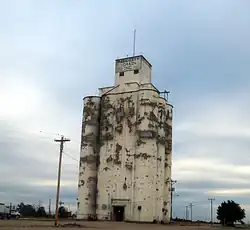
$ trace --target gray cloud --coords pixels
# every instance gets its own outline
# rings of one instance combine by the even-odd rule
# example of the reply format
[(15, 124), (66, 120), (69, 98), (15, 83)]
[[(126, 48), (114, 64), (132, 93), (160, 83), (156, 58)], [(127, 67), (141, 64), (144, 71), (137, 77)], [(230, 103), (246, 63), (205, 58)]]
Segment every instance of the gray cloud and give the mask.
[[(6, 175), (6, 177), (1, 177), (0, 190), (2, 199), (8, 202), (19, 203), (20, 201), (38, 204), (39, 199), (46, 204), (49, 198), (55, 201), (57, 175), (58, 155), (59, 146), (51, 141), (52, 143), (49, 142), (47, 138), (38, 137), (22, 131), (12, 131), (8, 125), (0, 123), (1, 130), (0, 135), (1, 142), (0, 143), (1, 149), (3, 154), (0, 154), (0, 158), (1, 166), (0, 171), (1, 175)], [(78, 163), (65, 155), (63, 158), (61, 198), (66, 203), (73, 205), (76, 203), (77, 191), (77, 185), (78, 177), (77, 173), (78, 169)]]
[[(4, 199), (6, 203), (11, 202), (15, 205), (21, 203), (19, 202), (29, 203), (37, 205), (38, 205), (40, 200), (47, 210), (48, 207), (49, 201), (50, 198), (52, 203), (52, 208), (55, 208), (55, 206), (56, 186), (47, 187), (45, 186), (28, 186), (21, 183), (9, 184), (11, 183), (1, 183), (0, 187), (1, 191), (5, 191), (6, 192), (1, 192), (1, 199)], [(77, 188), (67, 187), (62, 187), (60, 191), (60, 200), (62, 201), (67, 205), (71, 205), (71, 208), (72, 207), (76, 206)]]
[[(215, 196), (218, 203), (229, 197), (244, 205), (249, 211), (247, 182), (250, 171), (248, 167), (250, 160), (248, 155), (249, 145), (249, 90), (250, 84), (249, 77), (250, 27), (249, 1), (213, 0), (204, 2), (168, 1), (125, 1), (100, 3), (100, 1), (82, 2), (72, 0), (70, 4), (65, 1), (27, 1), (9, 1), (0, 3), (0, 24), (2, 35), (0, 39), (0, 160), (0, 173), (7, 176), (0, 179), (1, 198), (7, 202), (12, 200), (17, 202), (21, 200), (32, 203), (42, 199), (47, 206), (49, 197), (55, 197), (55, 188), (59, 145), (52, 142), (55, 135), (49, 133), (59, 133), (71, 138), (72, 142), (66, 145), (65, 151), (78, 160), (82, 110), (82, 97), (91, 94), (97, 94), (99, 87), (113, 84), (114, 66), (114, 59), (132, 53), (133, 28), (137, 29), (136, 52), (144, 54), (153, 65), (153, 83), (161, 89), (171, 90), (170, 101), (175, 105), (174, 118), (174, 131), (173, 178), (178, 180), (177, 191), (180, 196), (175, 198), (174, 211), (176, 215), (183, 216), (186, 203), (195, 202), (194, 213), (195, 218), (209, 218), (208, 196)], [(65, 155), (63, 160), (62, 189), (62, 198), (75, 207), (76, 200), (78, 162)], [(229, 190), (235, 189), (228, 194), (208, 193), (208, 191)]]
[(249, 208), (249, 203), (246, 197), (248, 196), (249, 192), (243, 195), (225, 194), (217, 195), (219, 194), (211, 194), (207, 191), (220, 189), (225, 190), (235, 188), (240, 189), (244, 189), (246, 188), (250, 190), (250, 188), (248, 184), (244, 186), (240, 184), (234, 183), (229, 183), (231, 184), (220, 182), (220, 183), (209, 180), (203, 181), (187, 181), (183, 182), (183, 181), (176, 185), (176, 189), (178, 196), (174, 196), (173, 201), (173, 216), (185, 217), (185, 206), (187, 206), (191, 203), (194, 205), (193, 210), (193, 218), (197, 220), (205, 220), (210, 221), (210, 203), (207, 198), (215, 198), (215, 201), (213, 203), (214, 214), (214, 218), (216, 218), (216, 212), (217, 208), (220, 204), (222, 202), (226, 200), (233, 200), (241, 205), (248, 210)]

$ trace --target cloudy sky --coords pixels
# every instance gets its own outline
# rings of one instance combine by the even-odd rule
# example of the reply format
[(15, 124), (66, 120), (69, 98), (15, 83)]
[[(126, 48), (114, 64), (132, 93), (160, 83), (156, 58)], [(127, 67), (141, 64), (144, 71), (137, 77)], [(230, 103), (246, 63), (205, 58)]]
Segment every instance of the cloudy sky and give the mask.
[(133, 28), (137, 29), (136, 53), (144, 55), (153, 64), (153, 83), (161, 90), (171, 90), (170, 100), (174, 107), (174, 130), (173, 179), (178, 180), (174, 202), (174, 216), (184, 217), (185, 206), (192, 202), (194, 219), (209, 219), (209, 197), (215, 197), (215, 206), (225, 199), (232, 199), (241, 204), (250, 214), (250, 105), (250, 25), (250, 0), (151, 0), (87, 1), (79, 0), (0, 0), (0, 190), (0, 201), (17, 203), (21, 201), (37, 204), (41, 201), (47, 207), (49, 198), (55, 203), (55, 191), (59, 145), (53, 141), (59, 133), (73, 140), (65, 145), (65, 154), (63, 160), (62, 186), (61, 199), (74, 210), (77, 196), (78, 164), (82, 106), (82, 97), (91, 94), (97, 94), (99, 87), (112, 85), (114, 81), (114, 59), (132, 54)]

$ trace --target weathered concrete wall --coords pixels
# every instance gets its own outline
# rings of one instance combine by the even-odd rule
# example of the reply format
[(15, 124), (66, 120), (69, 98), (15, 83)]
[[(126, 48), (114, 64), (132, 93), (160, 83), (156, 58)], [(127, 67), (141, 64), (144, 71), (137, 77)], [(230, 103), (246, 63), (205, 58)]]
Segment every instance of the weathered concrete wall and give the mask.
[(165, 111), (166, 103), (165, 99), (161, 98), (159, 98), (158, 103), (158, 115), (157, 119), (158, 119), (157, 125), (158, 131), (156, 143), (157, 143), (157, 160), (158, 158), (157, 165), (157, 184), (158, 192), (157, 196), (158, 200), (157, 205), (157, 217), (158, 217), (157, 221), (164, 221), (164, 217), (167, 211), (167, 209), (164, 205), (164, 201), (165, 179), (165, 151), (166, 133), (165, 126), (166, 120), (166, 116)]
[[(150, 89), (141, 89), (139, 96), (139, 110), (137, 122), (137, 128), (136, 132), (137, 138), (137, 142), (135, 158), (135, 163), (136, 167), (135, 172), (135, 210), (134, 216), (137, 221), (147, 221), (151, 222), (156, 218), (157, 192), (158, 194), (157, 181), (157, 147), (156, 143), (157, 127), (158, 103), (158, 93)], [(140, 210), (137, 208), (141, 206)]]
[[(78, 218), (84, 218), (90, 214), (92, 215), (97, 214), (97, 218), (101, 220), (113, 220), (113, 206), (125, 206), (124, 220), (133, 221), (145, 221), (147, 222), (158, 221), (170, 222), (170, 215), (171, 193), (170, 188), (172, 157), (172, 106), (168, 104), (165, 99), (160, 97), (159, 91), (151, 84), (151, 66), (144, 57), (138, 56), (136, 60), (130, 59), (126, 59), (116, 62), (116, 72), (115, 87), (100, 88), (100, 98), (85, 98), (84, 103), (83, 132), (79, 182), (79, 201)], [(119, 71), (124, 72), (121, 77)], [(100, 125), (98, 118), (100, 114)], [(134, 70), (139, 70), (139, 72), (134, 72)]]
[(172, 117), (171, 120), (169, 114), (172, 113), (172, 106), (168, 104), (164, 98), (159, 98), (158, 113), (158, 132), (157, 141), (158, 157), (162, 159), (158, 168), (158, 174), (160, 177), (161, 191), (159, 195), (160, 202), (161, 206), (157, 209), (162, 212), (160, 216), (160, 221), (169, 222), (170, 220), (170, 216), (171, 194), (170, 188), (172, 157), (171, 159), (172, 149)]
[(165, 150), (165, 165), (164, 163), (165, 171), (165, 181), (164, 200), (164, 211), (165, 209), (164, 216), (164, 222), (169, 222), (171, 213), (170, 214), (171, 204), (171, 181), (172, 161), (172, 114), (173, 108), (171, 104), (166, 103), (165, 110), (166, 119), (164, 120), (166, 121), (164, 127), (166, 135)]
[(169, 206), (163, 203), (169, 203), (170, 191), (165, 191), (166, 175), (170, 177), (169, 170), (166, 170), (166, 130), (167, 126), (166, 115), (166, 108), (167, 104), (165, 100), (159, 97), (159, 94), (151, 84), (140, 85), (136, 83), (129, 83), (117, 88), (116, 90), (102, 97), (101, 116), (101, 128), (100, 164), (98, 174), (97, 214), (99, 219), (112, 219), (113, 212), (112, 205), (112, 200), (116, 200), (116, 205), (125, 205), (125, 219), (132, 221), (169, 221), (168, 214)]
[[(135, 82), (136, 82), (140, 84), (147, 83), (151, 83), (151, 66), (143, 56), (134, 56), (136, 57), (131, 57), (118, 60), (116, 60), (115, 67), (116, 71), (115, 72), (115, 85), (121, 85), (126, 83)], [(136, 73), (133, 71), (135, 70), (139, 71)]]
[(99, 127), (100, 97), (86, 97), (84, 100), (84, 104), (82, 124), (81, 152), (80, 153), (79, 177), (78, 192), (78, 204), (77, 219), (86, 219), (90, 215), (96, 215), (96, 203), (97, 181), (97, 168), (99, 161), (98, 137), (99, 135)]
[(135, 147), (135, 133), (134, 124), (136, 120), (136, 109), (137, 93), (130, 93), (126, 87), (138, 87), (137, 83), (133, 86), (129, 85), (123, 85), (123, 88), (118, 89), (118, 91), (124, 91), (128, 93), (120, 93), (114, 92), (102, 97), (101, 115), (100, 150), (100, 165), (98, 173), (98, 191), (97, 201), (98, 205), (97, 210), (98, 219), (112, 219), (112, 200), (115, 200), (117, 205), (126, 203), (125, 216), (130, 220), (131, 210), (132, 176), (133, 158)]
[(140, 75), (144, 77), (141, 78), (141, 84), (150, 83), (152, 83), (152, 76), (151, 78), (152, 71), (152, 67), (147, 62), (142, 60), (140, 72)]

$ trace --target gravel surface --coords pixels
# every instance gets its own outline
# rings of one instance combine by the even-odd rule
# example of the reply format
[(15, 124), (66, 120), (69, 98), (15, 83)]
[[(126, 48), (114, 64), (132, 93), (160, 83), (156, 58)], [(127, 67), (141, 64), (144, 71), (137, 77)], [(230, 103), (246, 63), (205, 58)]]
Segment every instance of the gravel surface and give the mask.
[[(181, 226), (178, 224), (169, 225), (153, 224), (137, 224), (133, 223), (115, 222), (104, 222), (98, 221), (94, 222), (82, 221), (66, 220), (68, 221), (60, 221), (60, 228), (64, 230), (81, 229), (87, 229), (85, 228), (94, 229), (110, 229), (133, 230), (144, 230), (151, 229), (158, 230), (156, 229), (162, 230), (160, 229), (173, 230), (197, 229), (207, 230), (214, 229), (209, 226)], [(50, 220), (0, 220), (0, 230), (24, 229), (37, 229), (42, 230), (55, 229), (54, 225), (54, 221)]]

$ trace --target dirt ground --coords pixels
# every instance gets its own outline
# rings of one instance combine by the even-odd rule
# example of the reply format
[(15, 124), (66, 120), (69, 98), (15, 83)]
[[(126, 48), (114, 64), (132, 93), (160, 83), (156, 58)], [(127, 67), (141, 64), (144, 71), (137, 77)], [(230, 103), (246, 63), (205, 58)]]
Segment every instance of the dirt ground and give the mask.
[[(206, 230), (213, 229), (209, 226), (181, 226), (178, 224), (167, 225), (153, 224), (137, 224), (133, 223), (115, 222), (102, 222), (96, 221), (98, 222), (76, 221), (60, 221), (61, 229), (65, 230), (80, 229), (88, 228), (105, 229), (109, 229), (132, 230), (143, 230), (152, 229), (156, 230), (158, 229), (175, 230), (198, 229)], [(16, 230), (25, 228), (36, 229), (42, 230), (55, 229), (54, 225), (54, 221), (48, 220), (0, 220), (0, 230)], [(74, 226), (73, 227), (74, 223), (82, 226)]]

